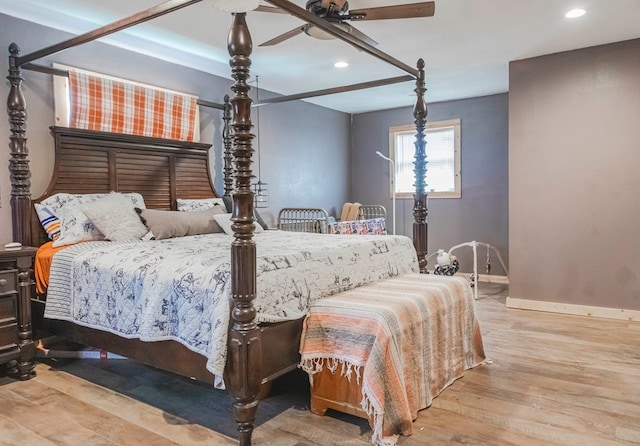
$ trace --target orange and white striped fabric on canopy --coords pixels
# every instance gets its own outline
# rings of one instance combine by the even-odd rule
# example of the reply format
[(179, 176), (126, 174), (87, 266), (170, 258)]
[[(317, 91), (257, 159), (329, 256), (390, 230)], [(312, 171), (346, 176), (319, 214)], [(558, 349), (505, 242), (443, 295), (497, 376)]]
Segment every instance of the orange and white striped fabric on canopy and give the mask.
[(181, 94), (98, 76), (69, 69), (70, 107), (70, 127), (91, 130), (129, 134), (187, 141), (194, 141), (197, 97)]

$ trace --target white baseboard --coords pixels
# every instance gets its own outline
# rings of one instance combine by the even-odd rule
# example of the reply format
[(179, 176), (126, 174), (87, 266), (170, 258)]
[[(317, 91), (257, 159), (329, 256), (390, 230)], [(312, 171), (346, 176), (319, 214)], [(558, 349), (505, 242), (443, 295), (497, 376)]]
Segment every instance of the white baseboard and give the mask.
[(621, 309), (572, 304), (553, 302), (539, 301), (507, 297), (506, 302), (506, 307), (508, 308), (539, 311), (603, 318), (633, 321), (640, 321), (640, 311), (636, 310)]
[(509, 280), (508, 276), (495, 275), (479, 274), (478, 275), (478, 281), (481, 282), (494, 283), (505, 284), (509, 284)]
[[(491, 275), (483, 274), (478, 274), (478, 282), (495, 283), (505, 284), (509, 284), (508, 276)], [(458, 272), (454, 275), (461, 276), (466, 278), (470, 278), (473, 273), (471, 272)]]
[[(496, 283), (505, 284), (509, 284), (509, 280), (508, 276), (496, 275), (478, 274), (478, 282)], [(454, 275), (464, 277), (469, 279), (473, 272), (458, 272)], [(429, 270), (429, 274), (433, 274), (433, 270)]]

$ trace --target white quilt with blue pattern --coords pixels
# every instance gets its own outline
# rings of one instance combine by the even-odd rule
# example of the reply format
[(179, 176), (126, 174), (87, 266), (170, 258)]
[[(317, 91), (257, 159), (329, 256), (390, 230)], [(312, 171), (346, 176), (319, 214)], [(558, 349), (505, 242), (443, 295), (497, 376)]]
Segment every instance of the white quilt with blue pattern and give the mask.
[[(233, 237), (222, 234), (210, 234), (154, 241), (80, 243), (57, 253), (53, 258), (44, 317), (73, 321), (81, 325), (111, 332), (127, 338), (138, 338), (144, 341), (175, 340), (208, 358), (207, 369), (214, 374), (221, 377), (224, 370), (231, 298), (230, 265), (230, 247)], [(255, 302), (258, 322), (273, 322), (302, 318), (317, 299), (368, 283), (411, 272), (419, 272), (412, 240), (403, 236), (352, 236), (265, 231), (255, 235), (257, 250), (257, 296)]]

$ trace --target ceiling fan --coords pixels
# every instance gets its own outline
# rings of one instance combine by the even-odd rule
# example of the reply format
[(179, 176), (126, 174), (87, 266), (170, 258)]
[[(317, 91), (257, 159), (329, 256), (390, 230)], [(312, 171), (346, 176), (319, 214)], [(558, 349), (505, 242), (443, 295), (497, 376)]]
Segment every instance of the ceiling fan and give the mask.
[[(350, 10), (347, 0), (307, 0), (306, 9), (311, 13), (373, 46), (377, 45), (377, 42), (346, 21), (378, 20), (429, 17), (434, 16), (435, 6), (434, 1)], [(325, 40), (334, 39), (332, 35), (308, 22), (259, 45), (260, 47), (276, 45), (297, 35), (303, 33), (315, 38)], [(288, 14), (282, 8), (260, 5), (255, 11)]]

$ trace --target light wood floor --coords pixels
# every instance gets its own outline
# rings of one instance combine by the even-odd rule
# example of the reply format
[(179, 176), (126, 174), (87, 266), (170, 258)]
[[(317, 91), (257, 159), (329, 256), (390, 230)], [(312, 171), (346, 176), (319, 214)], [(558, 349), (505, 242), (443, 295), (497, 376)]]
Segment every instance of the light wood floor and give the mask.
[[(432, 406), (419, 414), (412, 437), (400, 437), (400, 445), (565, 445), (596, 446), (640, 444), (640, 323), (506, 309), (504, 303), (509, 290), (503, 285), (481, 284), (476, 308), (483, 334), (486, 352), (493, 362), (469, 371), (436, 398)], [(49, 360), (37, 364), (37, 377), (24, 383), (0, 376), (0, 445), (234, 445), (235, 425), (230, 418), (230, 401), (227, 394), (127, 360)], [(311, 414), (308, 409), (308, 382), (303, 373), (294, 373), (278, 381), (272, 395), (261, 403), (254, 438), (255, 445), (300, 446), (331, 445), (369, 445), (371, 432), (366, 421), (331, 411), (324, 418)]]

